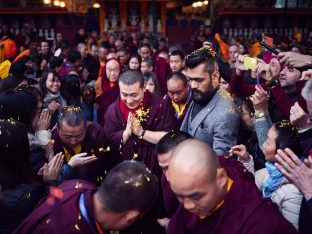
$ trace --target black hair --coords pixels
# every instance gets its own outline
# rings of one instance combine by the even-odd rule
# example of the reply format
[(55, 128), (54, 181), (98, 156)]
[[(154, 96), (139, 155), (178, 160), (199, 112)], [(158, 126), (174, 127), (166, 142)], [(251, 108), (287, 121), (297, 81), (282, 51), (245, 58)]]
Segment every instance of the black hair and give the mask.
[(63, 51), (66, 49), (70, 49), (70, 46), (68, 41), (67, 40), (63, 40), (61, 43), (60, 47), (62, 52)]
[(128, 55), (129, 55), (129, 50), (127, 48), (123, 47), (117, 50), (119, 51), (116, 52), (123, 52)]
[(156, 201), (159, 192), (158, 183), (156, 176), (151, 173), (142, 162), (132, 161), (127, 160), (120, 163), (110, 171), (102, 183), (98, 191), (101, 199), (107, 209), (113, 212), (122, 212), (132, 210), (138, 210), (141, 214), (144, 213), (151, 208)]
[(54, 69), (58, 67), (62, 67), (61, 66), (63, 63), (63, 58), (54, 56), (52, 56), (49, 60), (49, 64), (50, 68)]
[(144, 43), (142, 43), (139, 48), (140, 50), (144, 47), (149, 49), (150, 51), (151, 49), (151, 48), (150, 44)]
[(276, 146), (276, 150), (278, 149), (285, 150), (285, 148), (289, 148), (299, 157), (303, 156), (302, 155), (302, 150), (300, 142), (298, 135), (298, 128), (290, 122), (286, 120), (283, 120), (279, 122), (274, 124), (273, 125), (277, 134), (275, 141)]
[(51, 68), (46, 68), (43, 72), (41, 76), (41, 78), (39, 82), (42, 92), (43, 97), (45, 97), (48, 92), (46, 85), (46, 82), (49, 74), (52, 73), (53, 75), (53, 80), (55, 79), (59, 79), (61, 83), (62, 81), (59, 74), (53, 69)]
[(10, 67), (9, 72), (10, 75), (20, 78), (22, 78), (27, 70), (27, 67), (24, 62), (20, 61), (15, 61), (17, 62), (13, 62)]
[(187, 77), (181, 72), (175, 72), (171, 73), (167, 78), (167, 82), (168, 81), (172, 79), (177, 79), (182, 81), (185, 86), (187, 85), (188, 81)]
[(172, 56), (179, 56), (182, 61), (185, 59), (185, 53), (181, 50), (172, 50), (174, 51), (170, 52), (169, 57)]
[(40, 42), (40, 46), (42, 42), (48, 43), (49, 45), (49, 41), (45, 39), (42, 39)]
[(28, 83), (28, 79), (25, 77), (18, 77), (10, 75), (5, 79), (0, 81), (0, 93), (4, 93), (3, 92), (16, 89), (20, 84), (23, 81), (27, 81)]
[(80, 86), (80, 82), (79, 77), (73, 74), (67, 74), (62, 83), (60, 93), (61, 91), (61, 95), (65, 100), (68, 106), (69, 105), (80, 106), (81, 104), (81, 102), (80, 102), (82, 94)]
[(143, 59), (141, 63), (144, 63), (142, 62), (146, 63), (147, 66), (152, 67), (153, 67), (153, 60), (149, 57), (145, 58), (144, 61)]
[(27, 128), (23, 124), (12, 119), (6, 120), (0, 120), (0, 181), (1, 189), (4, 190), (22, 183), (31, 183), (35, 181), (34, 177), (31, 170), (30, 161), (30, 150), (28, 137), (27, 132)]
[(82, 59), (81, 58), (81, 56), (80, 52), (79, 52), (75, 50), (70, 50), (68, 53), (67, 57), (67, 61), (73, 64), (74, 63), (78, 60)]
[(140, 86), (140, 88), (143, 88), (144, 84), (144, 79), (142, 73), (136, 70), (130, 69), (129, 70), (122, 72), (119, 78), (119, 83), (122, 83), (128, 86), (131, 85), (132, 85), (138, 82)]
[(138, 60), (139, 64), (141, 64), (141, 60), (142, 61), (140, 56), (137, 54), (133, 54), (132, 56), (131, 54), (129, 61), (133, 58), (136, 58)]
[(57, 127), (60, 128), (61, 128), (63, 122), (66, 122), (69, 126), (73, 127), (77, 127), (78, 126), (82, 123), (84, 123), (84, 127), (86, 127), (87, 123), (87, 120), (80, 106), (67, 106), (63, 108), (58, 115), (57, 122)]
[(216, 70), (218, 69), (218, 64), (216, 56), (216, 52), (214, 51), (213, 46), (209, 47), (210, 48), (203, 47), (193, 52), (187, 56), (186, 57), (186, 67), (191, 69), (196, 67), (200, 65), (201, 64), (205, 64), (205, 68), (204, 71), (209, 73), (208, 74), (210, 75)]
[(164, 154), (174, 150), (178, 145), (179, 144), (185, 140), (190, 139), (192, 139), (192, 137), (190, 134), (180, 131), (172, 131), (163, 136), (158, 142), (155, 147), (155, 152), (157, 155), (162, 154)]
[(38, 109), (37, 110), (38, 104), (40, 91), (33, 87), (29, 86), (21, 86), (18, 90), (14, 91), (7, 91), (0, 95), (0, 119), (5, 119), (12, 118), (23, 123), (27, 128), (28, 126), (29, 131), (32, 131), (31, 127), (31, 123), (33, 118), (37, 113)]
[(144, 73), (143, 74), (145, 84), (146, 82), (147, 84), (148, 80), (152, 79), (153, 82), (155, 86), (155, 94), (159, 96), (163, 95), (162, 94), (161, 88), (158, 80), (156, 76), (153, 72), (146, 72)]

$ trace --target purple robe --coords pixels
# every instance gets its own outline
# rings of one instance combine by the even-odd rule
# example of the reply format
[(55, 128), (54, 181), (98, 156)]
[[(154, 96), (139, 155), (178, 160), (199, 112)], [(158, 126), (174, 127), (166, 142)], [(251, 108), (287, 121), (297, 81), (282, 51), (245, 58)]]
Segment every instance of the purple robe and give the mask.
[[(158, 160), (154, 150), (155, 145), (143, 140), (132, 134), (124, 146), (122, 142), (122, 137), (127, 123), (125, 118), (120, 109), (120, 96), (115, 102), (111, 104), (106, 112), (104, 119), (105, 122), (104, 129), (107, 135), (112, 141), (111, 145), (113, 146), (116, 157), (120, 156), (122, 160), (130, 160), (132, 159), (143, 162), (152, 172), (160, 178), (162, 171), (158, 164)], [(176, 129), (176, 121), (172, 109), (165, 103), (163, 99), (153, 94), (147, 93), (147, 108), (150, 110), (147, 119), (141, 123), (143, 128), (144, 129), (152, 131), (164, 131), (168, 132), (172, 130)], [(121, 234), (160, 234), (166, 231), (157, 223), (157, 219), (160, 218), (166, 217), (165, 207), (164, 206), (161, 191), (154, 207), (141, 219), (141, 220), (131, 227), (121, 232)], [(161, 190), (161, 186), (159, 182), (159, 186)]]
[(115, 86), (104, 91), (103, 92), (96, 100), (98, 104), (97, 117), (98, 115), (98, 123), (103, 126), (104, 124), (104, 116), (106, 112), (108, 107), (118, 98), (120, 92), (119, 90), (119, 86), (117, 83)]
[(298, 233), (295, 229), (282, 215), (275, 204), (269, 199), (263, 199), (258, 189), (254, 183), (250, 173), (238, 162), (230, 158), (219, 157), (221, 165), (225, 168), (229, 176), (234, 182), (228, 194), (225, 196), (224, 203), (217, 211), (201, 220), (196, 214), (193, 214), (184, 209), (183, 205), (180, 205), (177, 211), (170, 221), (167, 231), (168, 234), (193, 234), (205, 234), (209, 233), (218, 234), (257, 234), (261, 233), (270, 234), (287, 234)]
[[(18, 234), (25, 233), (39, 234), (46, 233), (44, 234), (57, 233), (93, 233), (96, 229), (92, 199), (93, 193), (97, 190), (96, 186), (86, 181), (72, 180), (70, 181), (66, 181), (56, 188), (50, 189), (51, 193), (47, 197), (43, 198), (36, 208), (19, 226), (14, 233)], [(79, 207), (79, 201), (81, 194), (84, 194), (84, 202), (86, 210), (90, 223), (85, 219)]]
[[(81, 166), (73, 168), (73, 175), (68, 179), (82, 179), (99, 185), (104, 178), (108, 171), (117, 163), (112, 156), (110, 151), (105, 152), (105, 151), (109, 145), (109, 140), (105, 134), (103, 128), (99, 125), (88, 121), (87, 126), (86, 134), (84, 139), (81, 143), (81, 153), (87, 152), (87, 156), (93, 155), (97, 156), (97, 160), (91, 163)], [(71, 156), (75, 155), (74, 151), (69, 147), (64, 144), (59, 137), (57, 129), (52, 130), (52, 139), (55, 140), (53, 149), (55, 153), (64, 152), (64, 148), (69, 152)], [(67, 163), (65, 157), (64, 164)]]
[(178, 128), (180, 128), (187, 112), (189, 106), (191, 102), (190, 97), (191, 99), (191, 93), (188, 95), (190, 95), (187, 101), (186, 107), (185, 108), (182, 114), (179, 117), (177, 111), (175, 110), (172, 104), (172, 101), (169, 95), (167, 93), (163, 98), (168, 104), (169, 105), (170, 105), (173, 110), (175, 114), (176, 120), (177, 118)]
[(162, 188), (163, 192), (164, 202), (166, 210), (170, 218), (175, 212), (176, 212), (180, 204), (176, 196), (173, 192), (170, 187), (170, 185), (166, 178), (164, 174), (161, 177)]
[[(104, 128), (106, 135), (111, 139), (112, 143), (111, 144), (123, 160), (129, 160), (134, 159), (142, 162), (159, 178), (162, 173), (158, 164), (158, 160), (154, 150), (155, 145), (137, 137), (133, 133), (124, 146), (122, 142), (122, 138), (127, 122), (120, 109), (120, 96), (115, 102), (111, 104), (106, 112), (104, 119), (105, 123)], [(141, 122), (143, 129), (151, 131), (163, 131), (168, 132), (176, 129), (176, 122), (173, 111), (163, 99), (153, 94), (147, 93), (147, 108), (149, 111), (146, 121)]]

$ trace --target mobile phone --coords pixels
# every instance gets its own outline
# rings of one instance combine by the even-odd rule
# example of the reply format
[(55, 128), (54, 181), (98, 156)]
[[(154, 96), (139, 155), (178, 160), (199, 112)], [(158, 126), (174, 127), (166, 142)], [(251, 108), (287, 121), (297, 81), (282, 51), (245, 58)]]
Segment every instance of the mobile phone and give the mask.
[(255, 70), (257, 66), (257, 60), (254, 58), (249, 57), (244, 57), (243, 62), (243, 63), (245, 67), (245, 68), (253, 70)]

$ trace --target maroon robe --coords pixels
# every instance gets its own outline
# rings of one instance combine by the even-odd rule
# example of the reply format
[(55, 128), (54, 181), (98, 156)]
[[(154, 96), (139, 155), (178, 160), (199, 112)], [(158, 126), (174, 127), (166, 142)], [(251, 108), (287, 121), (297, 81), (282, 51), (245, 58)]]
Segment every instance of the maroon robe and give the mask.
[[(109, 145), (109, 140), (105, 134), (102, 127), (96, 123), (88, 122), (87, 127), (86, 134), (84, 139), (81, 143), (81, 153), (87, 152), (87, 156), (93, 155), (97, 156), (97, 160), (91, 163), (81, 166), (73, 168), (73, 174), (67, 179), (82, 179), (99, 185), (104, 178), (107, 173), (112, 167), (118, 163), (114, 159), (110, 151), (104, 152)], [(64, 152), (64, 147), (69, 152), (71, 156), (74, 156), (74, 151), (69, 147), (63, 144), (59, 136), (57, 129), (55, 128), (52, 132), (52, 139), (55, 141), (53, 149), (55, 153)], [(68, 163), (67, 162), (65, 157), (64, 164)]]
[(170, 65), (169, 67), (168, 62), (165, 58), (159, 57), (157, 57), (155, 65), (154, 72), (158, 80), (159, 84), (161, 88), (162, 94), (166, 94), (168, 90), (167, 89), (167, 78), (170, 73)]
[(106, 60), (105, 64), (101, 70), (100, 76), (101, 82), (101, 90), (102, 92), (100, 96), (96, 98), (96, 101), (98, 105), (98, 109), (97, 113), (98, 119), (98, 123), (103, 126), (104, 124), (104, 120), (103, 118), (107, 109), (109, 105), (113, 103), (119, 95), (119, 88), (118, 81), (116, 81), (114, 86), (112, 87), (110, 86), (112, 82), (111, 83), (107, 77), (106, 71), (106, 67), (107, 63), (113, 60), (117, 62), (119, 66), (121, 72), (123, 70), (123, 66), (118, 59), (114, 58), (110, 59)]
[(270, 234), (287, 234), (298, 233), (295, 229), (282, 215), (275, 204), (269, 199), (263, 199), (250, 174), (240, 163), (231, 159), (227, 159), (223, 157), (219, 157), (221, 165), (225, 168), (229, 176), (234, 182), (228, 194), (225, 196), (224, 203), (217, 211), (201, 220), (196, 214), (193, 214), (184, 209), (183, 205), (180, 205), (176, 213), (171, 219), (167, 231), (168, 234), (206, 234), (210, 233), (217, 234), (248, 234), (257, 234), (261, 233)]
[[(25, 233), (39, 234), (66, 233), (97, 233), (95, 222), (92, 198), (93, 193), (97, 190), (96, 186), (88, 182), (80, 180), (73, 180), (69, 181), (66, 181), (56, 188), (55, 187), (50, 189), (50, 194), (41, 200), (37, 207), (19, 226), (14, 233), (18, 234)], [(85, 219), (79, 207), (79, 199), (82, 193), (84, 196), (84, 203), (90, 223)]]
[[(106, 135), (110, 138), (112, 142), (111, 144), (123, 160), (129, 160), (134, 159), (143, 162), (159, 178), (162, 172), (158, 164), (157, 156), (154, 151), (155, 145), (137, 137), (133, 133), (124, 146), (123, 142), (122, 144), (123, 133), (126, 128), (127, 121), (126, 120), (120, 109), (120, 96), (115, 102), (111, 104), (106, 112), (104, 119), (105, 123), (104, 128)], [(148, 117), (146, 120), (141, 122), (143, 129), (151, 131), (163, 131), (168, 132), (176, 129), (176, 122), (173, 111), (161, 98), (148, 92), (147, 95), (147, 109), (149, 109)]]
[(106, 112), (109, 105), (113, 103), (119, 95), (120, 91), (119, 90), (119, 86), (117, 83), (114, 87), (107, 89), (97, 98), (98, 108), (97, 114), (98, 118), (98, 123), (102, 125), (103, 127), (104, 123), (104, 119), (103, 118)]
[[(108, 137), (112, 140), (111, 144), (115, 150), (115, 156), (119, 156), (124, 160), (129, 160), (134, 159), (143, 162), (159, 178), (162, 172), (158, 164), (158, 160), (154, 150), (155, 145), (140, 139), (133, 134), (128, 140), (124, 146), (122, 142), (122, 137), (127, 123), (125, 118), (120, 109), (120, 96), (115, 102), (111, 104), (106, 112), (104, 119), (105, 121), (104, 129)], [(148, 92), (146, 96), (147, 98), (147, 108), (144, 109), (150, 109), (147, 120), (141, 123), (143, 128), (144, 129), (152, 131), (164, 131), (168, 132), (172, 130), (176, 129), (176, 121), (172, 109), (165, 103), (163, 99)], [(157, 201), (153, 208), (138, 222), (134, 225), (126, 230), (122, 231), (121, 234), (135, 234), (139, 233), (146, 234), (160, 234), (166, 231), (157, 223), (157, 218), (162, 218), (167, 216), (163, 202), (162, 194), (159, 194)], [(159, 182), (159, 186), (161, 190), (161, 186)]]
[(177, 118), (178, 128), (180, 128), (182, 124), (182, 123), (187, 112), (189, 106), (191, 102), (191, 93), (189, 93), (189, 98), (188, 98), (186, 106), (182, 114), (179, 117), (177, 111), (175, 110), (172, 104), (172, 101), (169, 95), (167, 93), (163, 98), (168, 104), (169, 105), (171, 106), (175, 114), (176, 120)]
[(170, 218), (175, 212), (176, 212), (180, 204), (176, 196), (173, 192), (170, 187), (170, 185), (166, 178), (164, 174), (161, 177), (162, 188), (163, 192), (164, 202), (166, 210)]

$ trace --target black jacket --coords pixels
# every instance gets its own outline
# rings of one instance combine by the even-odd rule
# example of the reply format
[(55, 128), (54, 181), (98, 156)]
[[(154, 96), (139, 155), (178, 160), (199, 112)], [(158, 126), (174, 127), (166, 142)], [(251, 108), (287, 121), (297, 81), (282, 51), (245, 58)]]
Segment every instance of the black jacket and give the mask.
[(3, 191), (0, 198), (0, 234), (8, 233), (12, 233), (18, 226), (33, 210), (39, 201), (44, 195), (44, 190), (43, 186), (40, 186), (32, 184), (21, 184), (12, 188), (8, 188)]

